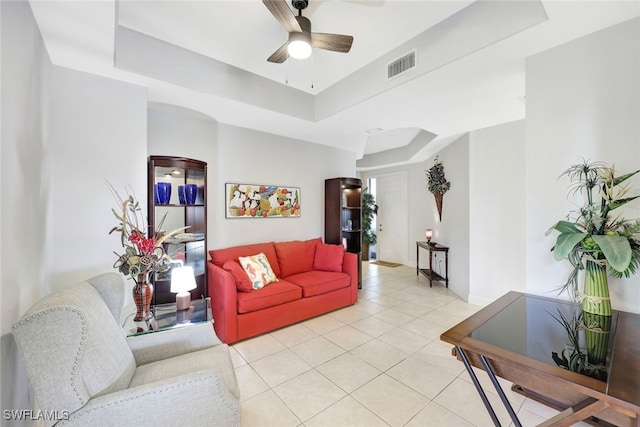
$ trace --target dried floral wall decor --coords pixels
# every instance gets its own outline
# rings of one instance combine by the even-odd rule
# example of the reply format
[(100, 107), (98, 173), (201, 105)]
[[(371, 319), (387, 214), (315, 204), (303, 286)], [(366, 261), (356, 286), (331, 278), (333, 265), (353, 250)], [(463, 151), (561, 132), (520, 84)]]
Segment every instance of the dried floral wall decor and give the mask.
[(429, 169), (425, 171), (428, 182), (428, 190), (433, 193), (438, 211), (440, 222), (442, 219), (442, 205), (443, 195), (450, 189), (451, 183), (446, 180), (443, 164), (437, 155), (434, 160), (434, 165)]

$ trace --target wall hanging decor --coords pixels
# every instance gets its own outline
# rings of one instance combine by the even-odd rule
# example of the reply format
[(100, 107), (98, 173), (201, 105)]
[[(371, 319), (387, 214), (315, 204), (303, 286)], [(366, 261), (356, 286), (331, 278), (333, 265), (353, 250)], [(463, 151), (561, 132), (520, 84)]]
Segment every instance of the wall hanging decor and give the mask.
[(425, 171), (428, 182), (428, 190), (433, 193), (435, 199), (440, 221), (442, 220), (442, 207), (443, 195), (450, 189), (451, 183), (445, 179), (445, 175), (444, 168), (441, 161), (440, 162), (437, 155), (434, 160), (434, 165), (429, 169)]
[(226, 183), (226, 218), (262, 218), (285, 217), (299, 217), (301, 212), (300, 193), (300, 188), (294, 187), (285, 187), (269, 185), (239, 184), (233, 183)]

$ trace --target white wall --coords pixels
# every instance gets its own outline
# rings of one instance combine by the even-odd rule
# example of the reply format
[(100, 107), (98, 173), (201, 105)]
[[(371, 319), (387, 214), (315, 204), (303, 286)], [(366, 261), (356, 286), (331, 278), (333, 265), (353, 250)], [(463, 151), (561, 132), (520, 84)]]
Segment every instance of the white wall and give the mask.
[[(208, 237), (207, 242), (209, 249), (219, 248), (248, 243), (313, 238), (324, 235), (324, 179), (342, 176), (355, 176), (355, 153), (336, 148), (319, 145), (219, 123), (205, 116), (172, 110), (151, 108), (149, 112), (148, 148), (149, 154), (181, 156), (190, 157), (207, 162), (208, 176)], [(225, 183), (234, 183), (281, 185), (301, 187), (301, 218), (225, 218)]]
[[(49, 187), (50, 172), (48, 127), (50, 107), (49, 103), (51, 71), (51, 64), (27, 1), (17, 2), (0, 2), (1, 23), (2, 87), (1, 198), (2, 207), (0, 232), (1, 308), (0, 398), (2, 409), (29, 409), (28, 384), (23, 366), (10, 331), (11, 326), (32, 302), (48, 292), (46, 267), (47, 217), (51, 197)], [(17, 422), (11, 425), (27, 424)]]
[[(526, 279), (528, 292), (556, 296), (555, 289), (565, 281), (570, 269), (567, 262), (555, 262), (549, 250), (554, 243), (554, 237), (544, 237), (545, 230), (577, 207), (566, 199), (568, 181), (556, 179), (569, 165), (581, 162), (583, 158), (614, 163), (620, 173), (640, 169), (640, 19), (636, 18), (531, 57), (526, 61), (527, 127), (526, 168)], [(640, 273), (631, 278), (621, 280), (609, 279), (613, 308), (640, 312)], [(636, 201), (623, 211), (627, 218), (640, 218), (640, 203)], [(635, 177), (631, 182), (635, 195), (640, 194), (640, 177)]]
[[(452, 143), (438, 153), (439, 159), (443, 164), (447, 180), (451, 182), (451, 188), (443, 197), (442, 221), (434, 223), (434, 240), (449, 247), (449, 288), (465, 300), (469, 301), (470, 285), (471, 280), (469, 267), (471, 258), (470, 247), (470, 234), (475, 231), (470, 229), (470, 189), (469, 185), (470, 179), (469, 161), (470, 139), (468, 133)], [(427, 199), (432, 205), (431, 212), (436, 215), (435, 201), (433, 195), (425, 190), (428, 195)], [(425, 171), (433, 165), (433, 157), (424, 164)], [(424, 186), (426, 190), (426, 177), (423, 177)]]
[(52, 199), (48, 230), (51, 237), (48, 247), (50, 258), (48, 268), (54, 289), (70, 285), (104, 272), (115, 271), (112, 266), (116, 259), (113, 251), (122, 252), (119, 236), (107, 234), (118, 222), (110, 210), (118, 207), (105, 182), (110, 182), (122, 196), (126, 195), (126, 187), (130, 187), (141, 204), (146, 218), (146, 110), (146, 90), (140, 87), (60, 67), (54, 67), (52, 91), (51, 150), (48, 154), (52, 165), (51, 190)]
[(469, 183), (469, 254), (469, 284), (469, 302), (480, 305), (485, 305), (511, 290), (525, 291), (525, 248), (524, 235), (526, 210), (525, 205), (525, 169), (525, 121), (514, 122), (470, 132), (469, 157), (470, 178)]
[[(219, 191), (208, 210), (209, 227), (213, 226), (214, 233), (208, 240), (209, 247), (214, 248), (256, 242), (314, 238), (324, 235), (324, 180), (328, 178), (355, 176), (355, 153), (340, 149), (282, 137), (242, 128), (220, 124), (218, 137), (219, 155), (216, 170), (210, 172), (209, 185), (215, 186)], [(241, 183), (292, 186), (301, 188), (301, 214), (299, 218), (225, 219), (225, 183)]]

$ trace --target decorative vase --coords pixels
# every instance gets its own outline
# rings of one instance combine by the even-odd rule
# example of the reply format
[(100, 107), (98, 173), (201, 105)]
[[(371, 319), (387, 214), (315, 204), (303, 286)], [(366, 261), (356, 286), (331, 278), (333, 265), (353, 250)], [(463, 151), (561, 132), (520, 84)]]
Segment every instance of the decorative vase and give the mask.
[(594, 366), (605, 365), (608, 348), (611, 326), (612, 317), (599, 315), (583, 312), (583, 322), (585, 330), (585, 341), (587, 353), (587, 360), (590, 365)]
[(438, 192), (433, 192), (434, 197), (436, 202), (436, 206), (438, 211), (440, 222), (442, 219), (442, 208), (443, 198), (443, 194)]
[(186, 184), (184, 189), (185, 195), (185, 199), (187, 204), (195, 204), (197, 198), (198, 192), (198, 188), (196, 184)]
[(157, 182), (158, 197), (160, 204), (169, 204), (171, 196), (171, 183), (165, 182)]
[(134, 301), (136, 308), (136, 315), (134, 318), (134, 322), (147, 322), (151, 320), (153, 316), (150, 307), (153, 294), (153, 286), (150, 282), (149, 277), (149, 272), (138, 274), (138, 278), (132, 292)]
[(179, 202), (180, 204), (184, 204), (186, 203), (185, 194), (184, 185), (180, 185), (179, 187), (178, 185), (178, 192)]
[(584, 312), (602, 316), (611, 316), (611, 305), (608, 286), (608, 280), (607, 276), (606, 265), (597, 261), (587, 260), (584, 281), (584, 289), (582, 297), (582, 307)]

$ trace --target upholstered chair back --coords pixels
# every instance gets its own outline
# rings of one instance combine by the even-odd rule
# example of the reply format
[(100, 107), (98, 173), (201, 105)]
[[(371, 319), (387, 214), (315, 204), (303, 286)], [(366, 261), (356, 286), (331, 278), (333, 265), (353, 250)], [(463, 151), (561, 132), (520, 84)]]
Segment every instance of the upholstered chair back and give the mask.
[[(111, 311), (98, 290), (88, 282), (84, 282), (53, 294), (36, 303), (12, 329), (17, 345), (21, 352), (39, 409), (44, 410), (72, 412), (84, 406), (90, 398), (128, 388), (136, 367), (134, 357), (126, 341), (124, 332), (117, 320), (120, 312), (114, 303)], [(105, 281), (99, 280), (98, 289), (109, 294), (109, 276)]]

